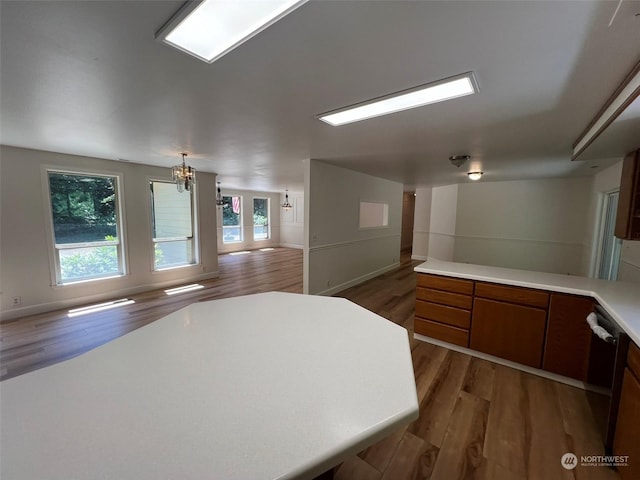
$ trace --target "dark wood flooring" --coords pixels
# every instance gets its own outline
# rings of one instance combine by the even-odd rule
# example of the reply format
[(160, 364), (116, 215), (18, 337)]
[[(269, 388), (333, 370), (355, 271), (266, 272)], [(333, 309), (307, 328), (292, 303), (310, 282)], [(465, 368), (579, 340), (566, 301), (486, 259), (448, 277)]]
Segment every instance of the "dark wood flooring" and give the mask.
[[(577, 456), (603, 454), (598, 427), (592, 415), (587, 394), (582, 390), (413, 339), (412, 326), (415, 297), (415, 275), (412, 269), (416, 263), (405, 254), (398, 269), (337, 294), (407, 328), (409, 332), (421, 414), (415, 422), (346, 461), (334, 471), (338, 480), (480, 479), (495, 480), (618, 479), (617, 473), (605, 467), (578, 466), (574, 471), (561, 468), (560, 457), (570, 451)], [(75, 356), (155, 320), (192, 302), (276, 290), (302, 293), (302, 251), (279, 248), (271, 251), (220, 257), (220, 278), (201, 282), (203, 289), (167, 298), (162, 290), (131, 296), (137, 303), (119, 309), (68, 319), (66, 310), (27, 317), (2, 324), (0, 328), (0, 355), (2, 379), (10, 378)]]

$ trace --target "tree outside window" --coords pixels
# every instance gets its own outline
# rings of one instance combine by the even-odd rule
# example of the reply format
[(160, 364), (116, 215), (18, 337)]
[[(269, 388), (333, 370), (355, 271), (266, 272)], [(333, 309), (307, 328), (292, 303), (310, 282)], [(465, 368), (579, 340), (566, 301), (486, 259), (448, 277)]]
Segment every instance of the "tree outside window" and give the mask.
[(119, 233), (117, 177), (112, 176), (92, 175), (50, 171), (48, 175), (53, 230), (56, 274), (57, 284), (124, 274), (123, 258)]
[(237, 243), (243, 241), (242, 220), (242, 196), (223, 196), (222, 218), (223, 228), (223, 243)]
[(264, 240), (269, 238), (269, 198), (254, 198), (253, 201), (254, 240)]

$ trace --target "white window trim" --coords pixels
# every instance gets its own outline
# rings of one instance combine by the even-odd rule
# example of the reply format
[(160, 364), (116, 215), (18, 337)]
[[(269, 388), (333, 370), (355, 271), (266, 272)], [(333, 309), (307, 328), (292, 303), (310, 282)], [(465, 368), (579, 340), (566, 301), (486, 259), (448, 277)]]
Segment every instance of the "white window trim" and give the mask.
[[(41, 185), (44, 204), (45, 230), (49, 261), (50, 280), (52, 288), (76, 286), (91, 282), (121, 278), (129, 275), (128, 268), (129, 263), (127, 238), (125, 224), (126, 226), (124, 189), (124, 174), (119, 171), (108, 171), (97, 169), (77, 168), (48, 164), (42, 164), (41, 169)], [(111, 177), (116, 178), (116, 207), (118, 222), (118, 242), (102, 242), (90, 243), (94, 246), (99, 246), (103, 244), (119, 244), (118, 256), (121, 267), (121, 272), (114, 275), (87, 278), (62, 282), (59, 264), (59, 249), (55, 241), (51, 201), (51, 194), (49, 182), (49, 172), (77, 175)], [(70, 244), (74, 246), (83, 244)]]
[[(153, 235), (154, 214), (153, 209), (153, 195), (150, 188), (151, 182), (165, 183), (172, 184), (174, 183), (170, 178), (147, 177), (146, 187), (148, 190), (147, 201), (148, 203), (147, 210), (149, 217), (149, 227), (151, 235), (150, 252), (150, 264), (152, 273), (157, 274), (178, 269), (201, 268), (201, 257), (200, 252), (198, 211), (197, 190), (197, 184), (193, 183), (189, 192), (191, 200), (192, 232), (192, 237), (182, 237), (164, 238), (158, 241)], [(188, 264), (171, 266), (163, 268), (156, 268), (155, 259), (155, 243), (163, 243), (181, 240), (191, 240), (192, 244), (193, 262)]]

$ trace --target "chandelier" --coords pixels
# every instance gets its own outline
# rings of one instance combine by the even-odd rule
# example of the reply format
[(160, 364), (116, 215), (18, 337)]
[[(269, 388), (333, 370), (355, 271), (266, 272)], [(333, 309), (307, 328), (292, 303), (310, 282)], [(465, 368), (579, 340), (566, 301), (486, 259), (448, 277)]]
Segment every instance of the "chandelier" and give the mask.
[(223, 197), (221, 193), (220, 182), (217, 182), (216, 202), (216, 204), (219, 208), (220, 207), (224, 206), (224, 202)]
[(195, 183), (195, 168), (186, 165), (185, 160), (187, 153), (182, 153), (182, 165), (176, 165), (172, 167), (172, 181), (176, 183), (178, 192), (183, 192), (184, 190), (189, 191)]
[(293, 206), (289, 203), (288, 190), (289, 189), (285, 190), (285, 200), (281, 207), (286, 211), (290, 210)]

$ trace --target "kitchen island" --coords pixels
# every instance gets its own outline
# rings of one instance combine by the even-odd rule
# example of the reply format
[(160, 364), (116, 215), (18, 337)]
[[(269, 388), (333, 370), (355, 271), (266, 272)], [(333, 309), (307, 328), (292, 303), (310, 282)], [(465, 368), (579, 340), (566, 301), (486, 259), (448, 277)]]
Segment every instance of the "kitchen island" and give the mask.
[(191, 304), (150, 324), (71, 360), (4, 381), (0, 388), (2, 415), (0, 477), (8, 479), (202, 479), (311, 479), (418, 418), (418, 404), (407, 330), (344, 299), (274, 292)]

